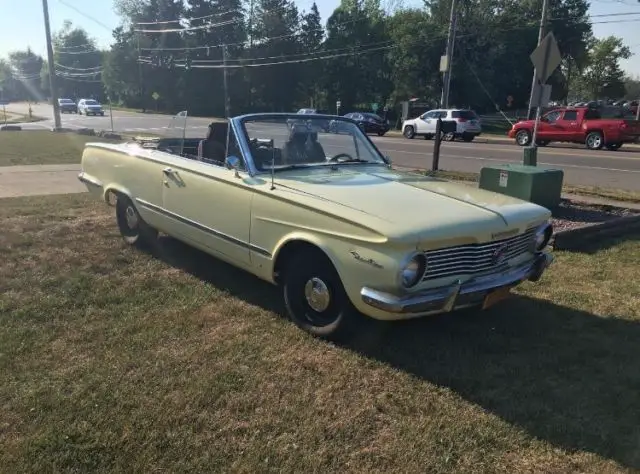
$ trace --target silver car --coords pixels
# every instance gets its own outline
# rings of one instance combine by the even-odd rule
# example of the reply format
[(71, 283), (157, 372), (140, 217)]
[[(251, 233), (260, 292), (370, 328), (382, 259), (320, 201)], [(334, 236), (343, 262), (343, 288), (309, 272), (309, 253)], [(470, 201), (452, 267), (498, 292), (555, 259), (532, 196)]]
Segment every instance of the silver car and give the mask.
[(78, 114), (93, 115), (99, 115), (104, 116), (104, 112), (100, 103), (93, 99), (81, 99), (78, 103)]

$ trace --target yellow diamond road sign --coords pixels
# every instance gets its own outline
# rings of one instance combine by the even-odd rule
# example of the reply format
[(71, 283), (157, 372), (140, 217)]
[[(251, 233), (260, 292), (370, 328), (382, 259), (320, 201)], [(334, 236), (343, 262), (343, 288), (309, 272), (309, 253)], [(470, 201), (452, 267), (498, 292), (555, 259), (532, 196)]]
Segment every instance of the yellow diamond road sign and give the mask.
[(552, 32), (549, 32), (530, 56), (530, 58), (535, 68), (537, 79), (541, 81), (541, 83), (545, 83), (555, 70), (560, 64), (562, 58), (555, 38)]

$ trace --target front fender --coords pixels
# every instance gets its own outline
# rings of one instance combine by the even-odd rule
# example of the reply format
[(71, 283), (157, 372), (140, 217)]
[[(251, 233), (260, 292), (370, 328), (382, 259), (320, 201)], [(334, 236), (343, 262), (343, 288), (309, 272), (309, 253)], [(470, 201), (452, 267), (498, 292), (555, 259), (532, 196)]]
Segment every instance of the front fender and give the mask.
[(411, 252), (411, 248), (402, 250), (391, 246), (344, 240), (338, 237), (330, 237), (302, 231), (294, 231), (279, 240), (273, 255), (270, 272), (273, 273), (278, 265), (282, 250), (289, 244), (293, 242), (302, 242), (312, 245), (322, 251), (330, 260), (337, 272), (348, 296), (354, 304), (358, 304), (362, 287), (367, 286), (386, 290), (392, 292), (398, 291), (397, 287), (400, 263)]

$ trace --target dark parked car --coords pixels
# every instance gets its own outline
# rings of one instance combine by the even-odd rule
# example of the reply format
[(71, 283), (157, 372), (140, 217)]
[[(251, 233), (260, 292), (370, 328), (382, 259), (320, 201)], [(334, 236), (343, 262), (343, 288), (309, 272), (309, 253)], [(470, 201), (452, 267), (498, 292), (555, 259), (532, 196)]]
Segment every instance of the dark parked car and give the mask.
[(73, 100), (66, 98), (59, 98), (58, 101), (60, 112), (61, 113), (76, 113), (78, 112), (77, 105)]
[[(317, 109), (309, 108), (302, 108), (295, 113), (302, 115), (317, 114), (332, 115), (326, 112)], [(304, 118), (299, 119), (287, 119), (287, 124), (290, 130), (294, 124), (303, 124), (307, 122)], [(320, 125), (324, 131), (329, 131), (329, 120), (315, 120), (314, 123)]]
[(361, 129), (366, 133), (375, 133), (379, 136), (384, 136), (389, 131), (390, 127), (388, 122), (378, 115), (373, 113), (357, 112), (345, 114), (345, 118), (349, 118), (357, 122)]

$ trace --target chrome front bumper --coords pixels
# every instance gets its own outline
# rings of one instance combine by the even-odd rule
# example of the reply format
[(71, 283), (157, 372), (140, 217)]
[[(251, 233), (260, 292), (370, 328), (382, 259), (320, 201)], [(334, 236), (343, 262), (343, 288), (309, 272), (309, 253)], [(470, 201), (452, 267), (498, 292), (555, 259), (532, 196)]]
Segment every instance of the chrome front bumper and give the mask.
[(446, 312), (467, 307), (482, 305), (487, 294), (498, 289), (515, 286), (526, 280), (537, 281), (546, 269), (553, 261), (553, 256), (548, 253), (538, 253), (534, 260), (505, 272), (476, 278), (469, 281), (431, 289), (415, 293), (399, 296), (365, 287), (361, 291), (361, 297), (364, 303), (377, 309), (390, 313), (408, 316), (421, 316)]

